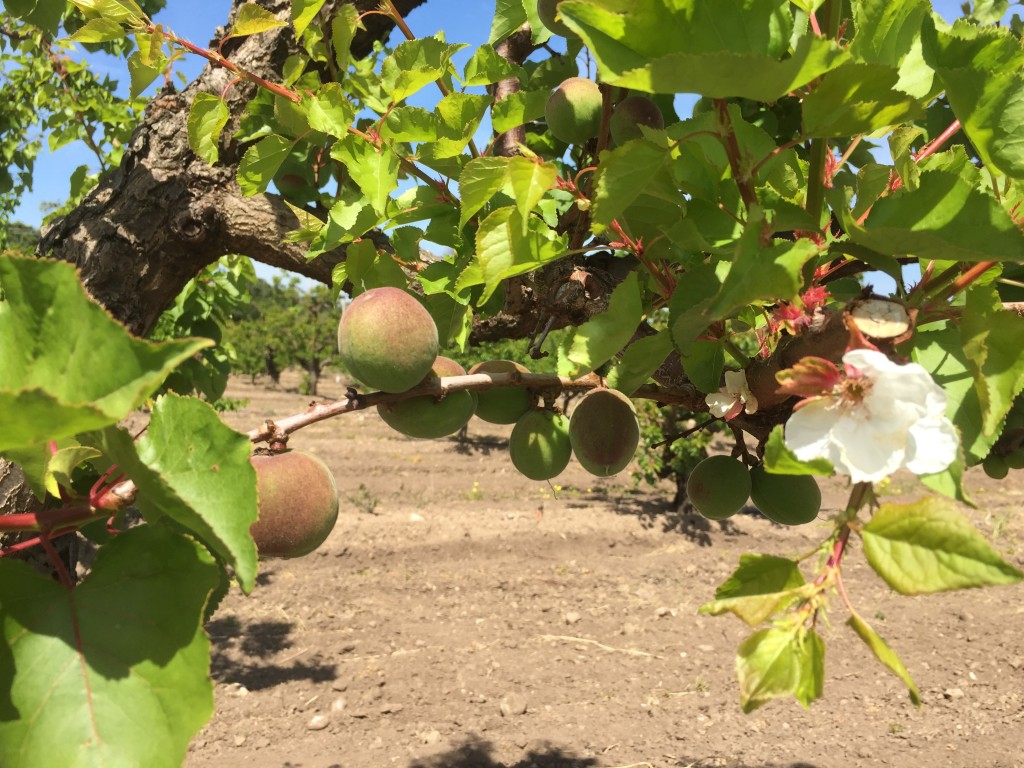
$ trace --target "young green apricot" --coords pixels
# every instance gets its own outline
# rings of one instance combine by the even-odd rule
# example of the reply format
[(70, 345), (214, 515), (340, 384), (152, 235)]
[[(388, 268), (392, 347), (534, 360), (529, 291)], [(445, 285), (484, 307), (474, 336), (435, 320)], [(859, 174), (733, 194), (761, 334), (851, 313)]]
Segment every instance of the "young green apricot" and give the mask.
[(259, 517), (250, 529), (260, 558), (278, 557), (289, 558), (305, 555), (319, 547), (332, 531), (338, 517), (339, 499), (336, 485), (333, 475), (321, 459), (306, 452), (292, 450), (277, 454), (258, 454), (250, 457), (250, 462), (256, 471)]
[(570, 418), (569, 435), (574, 454), (582, 466), (590, 473), (600, 477), (606, 477), (616, 474), (626, 467), (632, 459), (638, 446), (640, 434), (639, 424), (634, 406), (629, 398), (616, 390), (601, 388), (589, 391), (574, 408)]
[[(419, 396), (392, 403), (380, 404), (377, 410), (383, 421), (395, 430), (413, 438), (430, 439), (439, 438), (455, 433), (469, 421), (476, 408), (476, 394), (468, 391), (449, 392), (440, 400), (431, 395)], [(466, 375), (465, 369), (455, 361), (439, 355), (424, 380)]]
[(754, 505), (767, 517), (777, 523), (784, 525), (803, 525), (816, 519), (821, 506), (821, 492), (815, 479), (808, 475), (791, 475), (773, 474), (766, 471), (762, 464), (750, 470), (751, 486), (750, 498)]
[(344, 311), (338, 329), (339, 352), (343, 364), (363, 385), (390, 393), (404, 392), (416, 385), (430, 372), (439, 350), (438, 332), (432, 317), (418, 300), (404, 291), (394, 287), (381, 287), (366, 291), (355, 298)]
[(706, 517), (713, 520), (722, 520), (732, 516), (743, 507), (750, 495), (751, 487), (750, 472), (742, 462), (729, 456), (717, 455), (705, 459), (695, 467), (688, 477), (686, 488), (688, 498), (697, 510)]
[(542, 481), (552, 479), (561, 473), (568, 465), (572, 452), (569, 436), (569, 420), (564, 416), (549, 410), (532, 409), (522, 416), (516, 423), (509, 440), (509, 452), (512, 463), (519, 472), (531, 480)]
[(600, 126), (602, 106), (602, 97), (600, 89), (596, 83), (586, 78), (574, 77), (566, 80), (555, 89), (549, 97), (545, 106), (545, 118), (549, 129), (555, 137), (569, 144), (581, 144), (596, 136)]
[[(496, 387), (478, 392), (476, 415), (482, 420), (496, 424), (513, 424), (532, 407), (532, 397), (529, 391), (522, 387)], [(530, 373), (526, 367), (513, 361), (503, 360), (479, 362), (469, 370), (469, 374), (482, 373)]]
[(613, 109), (610, 120), (610, 130), (613, 140), (620, 145), (634, 139), (642, 138), (641, 126), (659, 129), (664, 128), (664, 118), (660, 109), (652, 100), (646, 97), (637, 95), (631, 95), (624, 99)]
[(993, 453), (991, 453), (982, 461), (982, 468), (986, 475), (993, 479), (999, 480), (1003, 479), (1008, 475), (1010, 467), (1005, 456)]

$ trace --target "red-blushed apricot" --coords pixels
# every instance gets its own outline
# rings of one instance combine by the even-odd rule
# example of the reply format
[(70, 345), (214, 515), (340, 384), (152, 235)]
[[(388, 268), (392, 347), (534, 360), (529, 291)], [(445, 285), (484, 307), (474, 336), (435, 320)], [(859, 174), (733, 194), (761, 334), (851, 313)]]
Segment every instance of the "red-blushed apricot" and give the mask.
[(639, 424), (633, 404), (627, 396), (613, 389), (600, 388), (592, 390), (582, 397), (571, 413), (569, 432), (573, 452), (580, 464), (590, 473), (600, 477), (614, 475), (626, 467), (632, 459), (638, 446), (640, 435)]
[[(431, 395), (419, 396), (393, 403), (378, 405), (378, 413), (389, 426), (407, 436), (424, 439), (440, 438), (455, 433), (469, 421), (476, 408), (476, 394), (468, 391), (449, 392), (441, 400)], [(455, 361), (439, 355), (424, 380), (466, 375), (465, 369)]]
[(341, 360), (350, 373), (366, 386), (390, 393), (404, 392), (418, 384), (430, 371), (439, 350), (438, 332), (432, 317), (418, 300), (403, 290), (391, 287), (370, 289), (356, 297), (343, 312), (338, 331), (338, 341)]
[(642, 138), (642, 132), (640, 126), (646, 126), (658, 129), (664, 128), (664, 118), (660, 109), (651, 99), (637, 95), (631, 95), (624, 99), (613, 109), (610, 119), (610, 130), (612, 138), (618, 145), (634, 139)]
[(569, 144), (581, 144), (596, 136), (600, 126), (602, 106), (602, 97), (598, 84), (585, 78), (574, 77), (566, 80), (553, 91), (546, 102), (545, 111), (546, 122), (550, 131), (557, 138)]
[(332, 531), (338, 517), (339, 505), (338, 491), (333, 475), (321, 459), (306, 452), (293, 450), (282, 453), (254, 455), (249, 459), (256, 472), (259, 518), (249, 529), (261, 558), (277, 557), (288, 558), (306, 555), (319, 547)]
[(723, 520), (738, 512), (744, 505), (750, 496), (751, 486), (750, 472), (742, 462), (729, 456), (718, 455), (706, 458), (695, 467), (688, 477), (686, 488), (688, 499), (702, 515), (713, 520)]
[[(532, 407), (532, 397), (527, 389), (520, 387), (497, 387), (478, 392), (476, 415), (482, 420), (496, 424), (513, 424)], [(469, 370), (469, 374), (482, 373), (510, 373), (516, 371), (520, 373), (530, 373), (526, 367), (516, 362), (505, 360), (495, 360), (478, 363)]]
[(816, 519), (821, 507), (821, 493), (815, 478), (807, 475), (791, 475), (773, 474), (766, 471), (762, 464), (750, 470), (751, 484), (750, 498), (753, 503), (764, 515), (775, 522), (785, 525), (803, 525)]
[(564, 416), (549, 410), (533, 409), (525, 414), (517, 421), (510, 437), (509, 446), (510, 457), (515, 468), (522, 474), (532, 480), (542, 481), (554, 478), (566, 468), (571, 457), (571, 446), (568, 434), (569, 420)]

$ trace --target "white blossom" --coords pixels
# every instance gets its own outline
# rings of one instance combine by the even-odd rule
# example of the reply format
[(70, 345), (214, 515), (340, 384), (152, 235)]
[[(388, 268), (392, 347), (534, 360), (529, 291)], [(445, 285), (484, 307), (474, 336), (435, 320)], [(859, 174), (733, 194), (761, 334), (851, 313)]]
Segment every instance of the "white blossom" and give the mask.
[(903, 467), (918, 475), (943, 471), (957, 458), (959, 434), (945, 414), (946, 395), (924, 368), (915, 363), (899, 365), (877, 351), (860, 349), (847, 352), (843, 357), (846, 373), (828, 394), (806, 400), (797, 408), (785, 426), (785, 443), (801, 461), (824, 458), (830, 461), (838, 472), (849, 475), (853, 482), (878, 482)]
[(745, 372), (741, 371), (725, 371), (725, 384), (718, 393), (713, 393), (706, 396), (705, 400), (712, 415), (728, 420), (743, 412), (750, 414), (757, 412), (758, 404), (756, 399), (749, 389)]

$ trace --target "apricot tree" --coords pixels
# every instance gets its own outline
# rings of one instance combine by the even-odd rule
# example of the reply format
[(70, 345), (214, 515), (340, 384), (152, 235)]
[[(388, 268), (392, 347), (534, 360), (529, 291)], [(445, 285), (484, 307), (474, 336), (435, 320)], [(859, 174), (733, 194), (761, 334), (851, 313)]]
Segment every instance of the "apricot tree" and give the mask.
[[(463, 44), (416, 33), (404, 17), (418, 2), (236, 1), (226, 27), (209, 48), (181, 39), (133, 0), (19, 0), (7, 3), (3, 42), (29, 59), (64, 39), (123, 51), (136, 97), (183, 55), (202, 56), (208, 68), (180, 94), (166, 86), (151, 100), (129, 140), (103, 154), (113, 167), (41, 239), (37, 258), (0, 257), (0, 454), (21, 466), (30, 495), (0, 474), (4, 546), (0, 563), (0, 763), (79, 765), (117, 758), (146, 765), (176, 764), (213, 709), (203, 620), (232, 580), (246, 593), (256, 585), (258, 497), (251, 443), (282, 454), (292, 434), (314, 422), (374, 406), (430, 436), (458, 428), (486, 390), (516, 388), (529, 392), (510, 439), (511, 460), (528, 478), (554, 478), (576, 452), (597, 475), (620, 469), (636, 447), (633, 399), (681, 406), (734, 435), (732, 455), (711, 457), (692, 472), (693, 500), (712, 517), (730, 515), (753, 494), (775, 519), (798, 524), (815, 510), (814, 477), (836, 474), (849, 479), (849, 497), (817, 550), (798, 559), (749, 554), (701, 611), (733, 614), (752, 628), (736, 656), (740, 701), (746, 712), (786, 695), (806, 706), (823, 693), (825, 646), (817, 627), (836, 601), (855, 635), (921, 700), (907, 669), (855, 606), (842, 571), (857, 539), (873, 571), (901, 595), (1016, 584), (1024, 575), (982, 538), (953, 503), (971, 504), (969, 466), (1006, 470), (1021, 451), (1024, 323), (1018, 302), (1024, 267), (1024, 85), (1020, 19), (999, 25), (1005, 3), (978, 3), (950, 26), (923, 0), (561, 0), (499, 0), (487, 42), (456, 67)], [(354, 298), (341, 346), (365, 386), (239, 434), (196, 398), (155, 394), (169, 373), (211, 343), (203, 339), (139, 340), (194, 274), (226, 253), (239, 253), (331, 283)], [(556, 375), (491, 367), (466, 374), (437, 353), (493, 339), (519, 339), (530, 354), (556, 356)], [(63, 536), (95, 538), (100, 552), (86, 577), (74, 580), (57, 548)], [(886, 498), (880, 483), (901, 468), (920, 477), (920, 498), (908, 504)], [(132, 435), (116, 425), (144, 403), (152, 409), (146, 431)], [(586, 393), (576, 426), (555, 405), (563, 392)], [(58, 581), (9, 556), (31, 550), (45, 553)], [(888, 274), (896, 288), (880, 297), (862, 282), (869, 271)], [(659, 111), (612, 130), (641, 96)], [(391, 49), (378, 42), (393, 25), (407, 40)], [(437, 90), (431, 108), (409, 105), (410, 96)], [(121, 530), (128, 507), (138, 508), (144, 524)], [(414, 335), (426, 337), (410, 360), (400, 350)], [(383, 310), (372, 322), (356, 322), (370, 303)], [(787, 487), (800, 489), (799, 509), (784, 503)], [(125, 711), (149, 728), (126, 727)]]

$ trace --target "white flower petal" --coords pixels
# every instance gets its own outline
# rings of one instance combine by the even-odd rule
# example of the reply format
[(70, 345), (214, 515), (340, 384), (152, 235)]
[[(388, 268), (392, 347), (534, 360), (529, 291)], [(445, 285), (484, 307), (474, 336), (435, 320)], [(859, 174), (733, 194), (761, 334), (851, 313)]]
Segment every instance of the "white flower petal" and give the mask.
[(711, 414), (718, 418), (724, 417), (739, 399), (735, 396), (727, 393), (713, 393), (706, 396), (705, 401), (709, 408)]
[(855, 411), (837, 422), (832, 429), (831, 438), (838, 445), (841, 458), (839, 463), (854, 482), (875, 482), (880, 481), (900, 468), (906, 454), (906, 432), (901, 430), (895, 432), (879, 427), (878, 423), (861, 417), (860, 412)]
[(724, 372), (725, 383), (724, 390), (732, 394), (739, 395), (747, 388), (747, 381), (745, 371), (733, 371), (729, 370)]
[(922, 419), (909, 430), (906, 467), (916, 474), (929, 474), (943, 471), (957, 459), (959, 440), (956, 429), (950, 420), (944, 416), (940, 418)]
[(919, 364), (899, 365), (874, 350), (853, 350), (844, 355), (843, 362), (865, 381), (863, 400), (855, 399), (858, 387), (851, 388), (841, 403), (832, 398), (817, 398), (808, 401), (792, 415), (785, 427), (785, 442), (800, 460), (830, 459), (838, 472), (849, 475), (854, 482), (878, 482), (904, 466), (919, 475), (943, 471), (957, 458), (959, 440), (957, 430), (945, 415), (946, 394)]
[(791, 415), (784, 428), (784, 443), (802, 462), (818, 458), (830, 458), (838, 454), (832, 449), (831, 431), (836, 421), (837, 413), (832, 408), (832, 400), (825, 398), (819, 398), (808, 401)]

